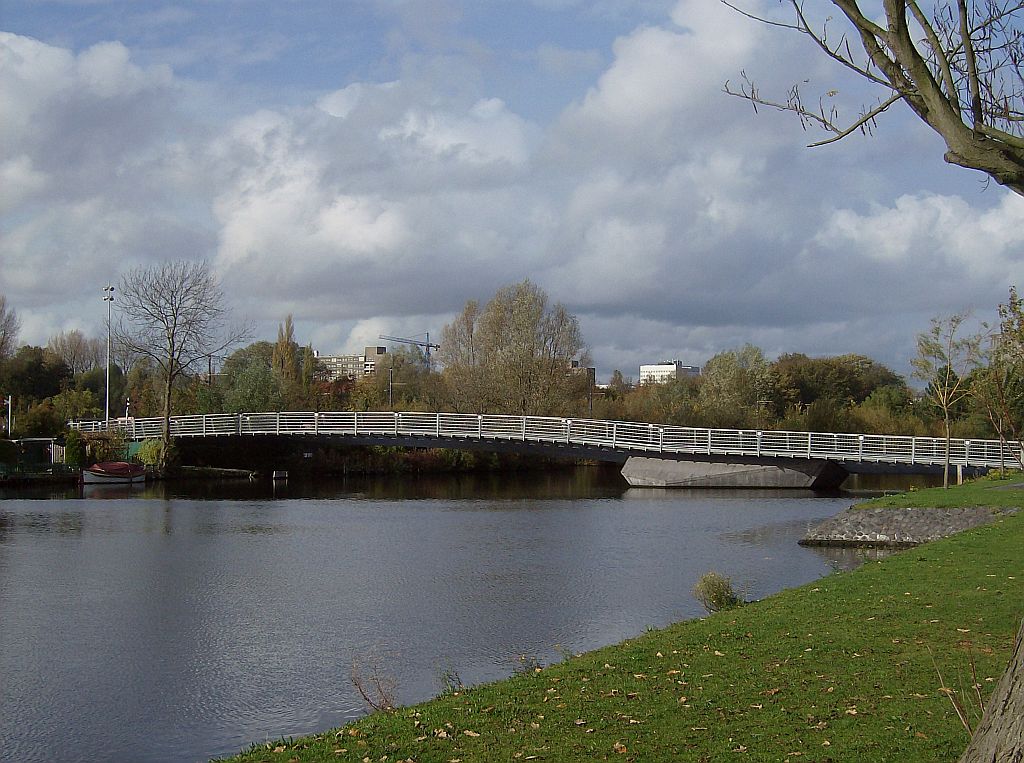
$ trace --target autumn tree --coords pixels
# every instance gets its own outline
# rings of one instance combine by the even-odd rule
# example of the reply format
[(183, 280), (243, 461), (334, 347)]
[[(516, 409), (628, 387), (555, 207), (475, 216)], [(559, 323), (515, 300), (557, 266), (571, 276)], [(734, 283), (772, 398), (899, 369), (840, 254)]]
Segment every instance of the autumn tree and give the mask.
[(272, 367), (284, 386), (288, 386), (298, 381), (299, 377), (299, 365), (298, 346), (294, 338), (294, 329), (292, 316), (290, 313), (283, 324), (279, 325), (277, 341), (272, 354)]
[(137, 356), (149, 359), (157, 370), (162, 381), (164, 426), (163, 430), (164, 452), (168, 451), (175, 382), (193, 367), (241, 340), (249, 333), (245, 326), (228, 326), (225, 299), (218, 280), (205, 261), (173, 261), (134, 269), (122, 277), (118, 289), (118, 319), (113, 331), (115, 342)]
[(752, 419), (760, 419), (776, 411), (779, 391), (778, 375), (759, 347), (748, 344), (741, 348), (718, 353), (704, 365), (698, 396), (698, 406), (706, 420), (714, 426), (741, 427)]
[(881, 0), (882, 16), (876, 13), (878, 3), (865, 4), (859, 0), (830, 0), (842, 20), (837, 22), (819, 8), (830, 4), (811, 4), (811, 12), (802, 0), (785, 0), (791, 12), (787, 20), (761, 18), (743, 9), (742, 4), (722, 0), (745, 15), (803, 35), (827, 57), (839, 63), (847, 72), (877, 87), (881, 92), (873, 104), (862, 108), (856, 118), (843, 121), (834, 99), (840, 88), (830, 82), (813, 101), (805, 100), (804, 86), (793, 85), (784, 99), (766, 97), (746, 74), (739, 85), (726, 83), (725, 92), (747, 99), (755, 105), (796, 113), (804, 127), (817, 126), (833, 135), (812, 145), (831, 143), (857, 131), (868, 132), (874, 128), (878, 116), (900, 101), (946, 142), (946, 162), (981, 172), (1017, 193), (1024, 195), (1024, 18), (1024, 4), (1018, 0), (940, 0), (927, 6), (914, 0)]
[(586, 371), (588, 356), (577, 319), (561, 303), (549, 304), (548, 295), (539, 287), (527, 280), (500, 289), (481, 312), (475, 302), (469, 302), (457, 319), (443, 329), (440, 357), (444, 365), (449, 389), (457, 409), (523, 414), (549, 414), (566, 413), (576, 409), (585, 397), (590, 383)]
[(479, 324), (481, 313), (479, 303), (475, 300), (469, 300), (454, 321), (443, 328), (437, 356), (444, 369), (443, 376), (446, 382), (447, 394), (452, 409), (458, 412), (483, 412), (493, 408), (492, 401), (488, 400), (488, 386), (482, 370), (483, 355), (480, 347)]
[(21, 325), (15, 310), (7, 304), (6, 296), (0, 293), (0, 362), (12, 355), (16, 347)]

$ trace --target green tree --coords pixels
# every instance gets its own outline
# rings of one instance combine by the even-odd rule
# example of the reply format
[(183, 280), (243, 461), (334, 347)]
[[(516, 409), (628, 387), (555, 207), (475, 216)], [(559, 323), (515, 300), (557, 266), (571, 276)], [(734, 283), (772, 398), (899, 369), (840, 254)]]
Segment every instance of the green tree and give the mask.
[[(976, 372), (970, 390), (976, 401), (984, 412), (1000, 440), (1016, 442), (1024, 450), (1024, 308), (1015, 288), (1011, 286), (1008, 302), (999, 306), (999, 325), (982, 357), (983, 362)], [(1024, 468), (1024, 463), (1017, 454), (1018, 465)]]
[(301, 383), (302, 389), (307, 398), (314, 392), (315, 385), (318, 375), (318, 368), (319, 362), (317, 359), (311, 344), (307, 344), (303, 349), (301, 360)]
[(59, 415), (50, 399), (46, 399), (30, 407), (19, 418), (16, 424), (16, 430), (21, 436), (32, 437), (55, 437), (65, 429), (65, 422)]
[(50, 400), (59, 419), (65, 423), (74, 420), (100, 419), (103, 415), (103, 405), (98, 396), (90, 390), (67, 389), (54, 396)]
[(70, 430), (67, 434), (65, 440), (65, 463), (72, 468), (83, 468), (86, 464), (86, 447), (81, 435), (77, 430)]
[(741, 349), (727, 351), (717, 354), (706, 363), (703, 369), (697, 404), (703, 416), (713, 426), (738, 428), (750, 425), (765, 426), (768, 418), (775, 415), (780, 404), (779, 375), (765, 357), (761, 348), (746, 343)]
[(249, 364), (239, 372), (228, 389), (224, 392), (224, 410), (231, 413), (276, 411), (281, 410), (284, 398), (279, 378), (271, 369), (258, 358), (253, 358)]
[(25, 407), (57, 394), (63, 385), (71, 379), (70, 369), (57, 357), (43, 348), (26, 345), (19, 348), (13, 355), (0, 365), (0, 390), (12, 395)]
[(232, 385), (241, 372), (254, 362), (264, 365), (271, 370), (273, 366), (273, 356), (275, 345), (267, 341), (261, 340), (252, 343), (233, 352), (227, 357), (221, 369), (221, 375), (227, 385)]
[(125, 395), (130, 401), (129, 414), (138, 417), (153, 417), (159, 415), (162, 407), (160, 389), (161, 383), (150, 359), (144, 358), (133, 364), (125, 380)]

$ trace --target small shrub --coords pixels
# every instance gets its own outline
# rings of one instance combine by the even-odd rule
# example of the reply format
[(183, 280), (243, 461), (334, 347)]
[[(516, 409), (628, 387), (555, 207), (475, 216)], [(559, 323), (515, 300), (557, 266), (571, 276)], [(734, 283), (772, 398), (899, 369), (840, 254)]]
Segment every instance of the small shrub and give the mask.
[(449, 664), (439, 670), (438, 677), (438, 681), (440, 685), (440, 690), (439, 697), (458, 695), (464, 691), (465, 687), (457, 669)]
[(743, 601), (735, 591), (730, 578), (725, 577), (719, 573), (712, 571), (702, 576), (692, 590), (693, 594), (709, 614), (741, 605)]
[(86, 464), (86, 445), (79, 431), (75, 430), (70, 430), (67, 434), (65, 440), (65, 463), (72, 468), (83, 468)]
[(364, 701), (375, 712), (392, 712), (396, 708), (395, 695), (397, 687), (397, 680), (392, 676), (383, 674), (375, 661), (371, 666), (369, 673), (365, 673), (356, 659), (353, 659), (351, 668), (350, 677), (351, 682)]
[(177, 465), (179, 458), (179, 454), (176, 442), (172, 437), (166, 450), (161, 438), (152, 438), (144, 441), (140, 444), (136, 457), (144, 464), (148, 466), (163, 469)]
[(138, 459), (145, 465), (154, 467), (159, 465), (161, 461), (163, 453), (163, 444), (161, 439), (155, 438), (145, 440), (141, 443), (137, 452)]
[(518, 675), (531, 675), (542, 672), (543, 667), (535, 655), (521, 654), (515, 658), (513, 672)]

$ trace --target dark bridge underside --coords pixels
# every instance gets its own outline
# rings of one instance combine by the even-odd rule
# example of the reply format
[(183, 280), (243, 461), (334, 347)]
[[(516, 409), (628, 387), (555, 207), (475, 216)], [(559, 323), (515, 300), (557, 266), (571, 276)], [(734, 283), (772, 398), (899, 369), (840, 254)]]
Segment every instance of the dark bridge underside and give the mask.
[[(429, 449), (450, 449), (527, 454), (572, 459), (586, 459), (622, 464), (629, 458), (629, 454), (598, 446), (527, 441), (483, 440), (449, 437), (399, 435), (395, 436), (354, 435), (255, 435), (262, 441), (278, 441), (284, 446), (304, 444), (337, 447), (375, 446)], [(234, 442), (244, 441), (255, 436), (249, 435), (224, 437)]]
[[(510, 440), (404, 435), (230, 435), (222, 439), (242, 444), (250, 437), (287, 449), (309, 446), (334, 447), (376, 446), (428, 449), (446, 448), (450, 449), (525, 454), (568, 459), (581, 459), (624, 464), (623, 475), (633, 485), (669, 487), (802, 487), (829, 489), (838, 487), (849, 474), (941, 474), (942, 465), (913, 465), (876, 462), (832, 461), (778, 457), (729, 456), (697, 454), (660, 454), (646, 452), (633, 456), (625, 452), (595, 445)], [(965, 475), (980, 473), (983, 469), (964, 469)]]

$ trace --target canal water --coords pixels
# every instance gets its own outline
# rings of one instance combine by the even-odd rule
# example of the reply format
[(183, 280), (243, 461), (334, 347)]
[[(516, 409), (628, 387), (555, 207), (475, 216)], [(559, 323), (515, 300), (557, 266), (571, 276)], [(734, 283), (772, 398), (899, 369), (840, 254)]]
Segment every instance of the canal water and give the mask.
[(418, 479), (396, 476), (303, 484), (208, 483), (0, 493), (0, 759), (14, 761), (201, 761), (234, 753), (250, 744), (327, 729), (367, 711), (351, 683), (353, 664), (363, 675), (375, 670), (394, 681), (400, 703), (420, 701), (440, 692), (445, 672), (469, 684), (506, 677), (525, 661), (545, 664), (702, 613), (690, 590), (701, 574), (713, 568), (729, 576), (748, 598), (757, 598), (857, 563), (851, 552), (814, 550), (796, 545), (807, 526), (850, 505), (851, 498), (802, 492), (670, 491), (628, 488), (615, 473), (585, 468), (569, 472)]

